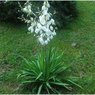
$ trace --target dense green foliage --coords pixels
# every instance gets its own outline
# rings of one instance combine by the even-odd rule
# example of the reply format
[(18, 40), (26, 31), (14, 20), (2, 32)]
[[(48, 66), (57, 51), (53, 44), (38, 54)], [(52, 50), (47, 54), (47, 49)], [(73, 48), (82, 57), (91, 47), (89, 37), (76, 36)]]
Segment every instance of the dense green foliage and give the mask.
[(56, 11), (55, 16), (54, 14), (54, 18), (58, 27), (62, 28), (63, 27), (66, 25), (68, 25), (68, 23), (70, 23), (76, 16), (77, 18), (78, 12), (78, 11), (76, 7), (76, 2), (74, 1), (67, 1), (69, 2), (65, 1), (56, 1), (58, 2), (54, 1), (56, 2), (51, 2), (51, 5), (52, 9)]
[[(57, 26), (62, 27), (67, 24), (69, 23), (67, 22), (70, 22), (75, 16), (76, 18), (77, 13), (76, 8), (76, 2), (72, 1), (67, 1), (69, 2), (64, 1), (60, 1), (56, 2), (57, 1), (53, 2), (55, 1), (51, 2), (50, 1), (51, 6), (50, 11), (53, 13), (55, 9), (56, 13), (57, 14), (53, 15), (55, 19)], [(0, 1), (0, 20), (3, 21), (9, 20), (13, 22), (21, 21), (17, 19), (19, 18), (17, 17), (21, 17), (21, 13), (20, 8), (17, 1), (13, 2), (15, 1), (6, 2), (6, 3), (2, 1)], [(34, 7), (32, 7), (34, 11), (37, 11), (37, 7), (40, 7), (41, 9), (41, 7), (43, 3), (44, 2), (39, 1), (41, 2), (35, 1), (34, 3), (32, 0), (33, 6)], [(20, 3), (23, 7), (24, 3), (24, 0), (23, 2), (20, 2)]]
[[(18, 17), (21, 16), (21, 12), (18, 10), (20, 9), (17, 1), (12, 1), (8, 2), (0, 1), (0, 21), (7, 21), (5, 20), (13, 22), (18, 22)], [(21, 3), (23, 3), (22, 1)]]

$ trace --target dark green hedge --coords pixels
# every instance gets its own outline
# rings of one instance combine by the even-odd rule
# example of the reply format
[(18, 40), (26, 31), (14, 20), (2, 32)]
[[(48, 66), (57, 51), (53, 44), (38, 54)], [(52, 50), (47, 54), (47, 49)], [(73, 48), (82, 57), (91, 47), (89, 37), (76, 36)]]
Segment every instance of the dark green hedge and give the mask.
[[(12, 1), (5, 3), (7, 2), (1, 1), (0, 2), (0, 21), (5, 21), (18, 22), (19, 21), (17, 17), (21, 16), (21, 12), (17, 10), (20, 10), (20, 8), (17, 1)], [(22, 5), (24, 2), (21, 2)]]
[(77, 17), (78, 11), (77, 13), (76, 2), (74, 1), (58, 1), (56, 2), (51, 2), (51, 4), (54, 9), (55, 11), (56, 9), (56, 15), (54, 15), (54, 17), (56, 20), (56, 24), (61, 27), (62, 25), (62, 27), (66, 25), (76, 17)]
[[(55, 10), (56, 12), (56, 14), (54, 16), (55, 19), (57, 24), (59, 27), (63, 26), (67, 24), (74, 18), (77, 16), (76, 3), (75, 1), (50, 1), (51, 7), (51, 11)], [(16, 18), (19, 17), (21, 16), (21, 11), (17, 11), (21, 9), (20, 8), (17, 1), (11, 1), (6, 3), (2, 1), (0, 1), (0, 21), (8, 21), (6, 20), (10, 21), (15, 22), (21, 21)], [(41, 7), (43, 2), (39, 1), (41, 2), (35, 1), (34, 3), (32, 0), (33, 6), (34, 4), (33, 9), (36, 9), (37, 6), (40, 6)], [(21, 5), (25, 4), (24, 3), (24, 1), (20, 1)]]

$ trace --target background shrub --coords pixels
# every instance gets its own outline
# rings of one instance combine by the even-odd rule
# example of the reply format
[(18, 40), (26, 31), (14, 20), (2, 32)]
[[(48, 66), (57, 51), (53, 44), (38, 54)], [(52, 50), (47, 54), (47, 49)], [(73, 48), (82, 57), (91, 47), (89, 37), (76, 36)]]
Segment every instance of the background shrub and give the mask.
[[(73, 18), (77, 16), (76, 3), (77, 2), (71, 1), (66, 2), (68, 1), (50, 1), (51, 6), (50, 10), (53, 14), (54, 9), (56, 12), (54, 16), (54, 17), (56, 21), (57, 26), (62, 27), (70, 22)], [(5, 3), (4, 1), (0, 1), (0, 21), (5, 21), (9, 20), (10, 21), (16, 22), (21, 21), (16, 18), (19, 17), (21, 16), (21, 11), (17, 11), (21, 9), (20, 8), (17, 1), (13, 1)], [(37, 11), (36, 10), (38, 5), (40, 7), (41, 9), (41, 7), (43, 3), (44, 2), (39, 1), (41, 2), (37, 1), (32, 1), (33, 5), (33, 10)], [(20, 4), (23, 5), (24, 3), (24, 1), (20, 1)]]
[[(0, 1), (0, 21), (8, 21), (17, 22), (21, 20), (18, 20), (17, 16), (18, 18), (21, 14), (21, 12), (17, 10), (19, 10), (20, 9), (17, 1), (12, 1), (8, 2)], [(21, 4), (24, 4), (24, 2), (21, 2)]]
[(56, 10), (56, 15), (54, 15), (55, 21), (56, 19), (56, 24), (60, 27), (64, 27), (62, 26), (66, 25), (76, 17), (77, 17), (77, 13), (76, 2), (74, 1), (57, 1), (59, 2), (54, 1), (56, 2), (51, 2), (52, 7), (51, 5), (51, 7), (55, 10)]

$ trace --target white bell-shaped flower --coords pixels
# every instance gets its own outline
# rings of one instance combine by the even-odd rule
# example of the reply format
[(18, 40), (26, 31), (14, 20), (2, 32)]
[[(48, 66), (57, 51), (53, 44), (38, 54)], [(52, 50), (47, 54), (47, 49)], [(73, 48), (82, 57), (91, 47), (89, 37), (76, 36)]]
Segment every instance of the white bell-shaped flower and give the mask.
[(47, 39), (46, 41), (45, 39), (44, 44), (47, 45), (48, 43)]
[(42, 29), (42, 25), (39, 23), (37, 23), (37, 27), (40, 29)]
[(54, 30), (52, 33), (55, 37), (56, 33)]
[(33, 26), (30, 26), (28, 29), (28, 31), (32, 32), (30, 33), (34, 32)]
[(43, 15), (47, 15), (47, 10), (45, 10), (41, 13), (43, 13)]
[(38, 37), (38, 40), (43, 46), (45, 43), (42, 37)]
[(50, 26), (50, 30), (53, 31), (53, 26)]
[(27, 13), (27, 11), (28, 11), (26, 7), (22, 9), (23, 11), (23, 12)]
[(36, 28), (35, 31), (36, 34), (38, 34), (40, 30), (39, 28)]
[(51, 19), (51, 22), (54, 26), (55, 24), (55, 23), (54, 19)]
[(42, 14), (39, 18), (40, 23), (43, 25), (45, 25), (46, 21), (45, 20), (45, 16), (43, 15)]
[(24, 12), (28, 14), (31, 14), (32, 10), (31, 9), (31, 5), (27, 5), (22, 9), (23, 11)]
[(49, 2), (45, 2), (47, 3), (47, 7), (49, 8), (50, 6)]
[(51, 34), (50, 39), (53, 39), (53, 35), (52, 36)]
[(46, 20), (49, 20), (50, 19), (50, 15), (49, 12), (46, 16)]

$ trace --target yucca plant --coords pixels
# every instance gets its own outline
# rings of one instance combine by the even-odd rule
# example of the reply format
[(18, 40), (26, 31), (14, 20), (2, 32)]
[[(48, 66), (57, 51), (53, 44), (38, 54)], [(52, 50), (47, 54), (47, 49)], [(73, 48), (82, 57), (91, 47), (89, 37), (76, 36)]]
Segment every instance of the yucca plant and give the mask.
[[(54, 49), (50, 49), (50, 50), (45, 52), (45, 53), (42, 52), (36, 55), (34, 60), (30, 61), (29, 61), (23, 57), (21, 58), (23, 58), (25, 62), (23, 68), (18, 76), (18, 80), (19, 78), (22, 85), (26, 85), (32, 93), (39, 93), (37, 94), (44, 93), (60, 93), (59, 88), (59, 87), (63, 87), (61, 88), (64, 89), (70, 90), (71, 89), (70, 84), (72, 84), (76, 85), (80, 87), (80, 86), (71, 80), (65, 77), (64, 74), (65, 72), (66, 74), (66, 69), (67, 71), (70, 66), (66, 65), (64, 65), (63, 58), (63, 53), (58, 51)], [(62, 78), (60, 77), (61, 75), (62, 77)]]

